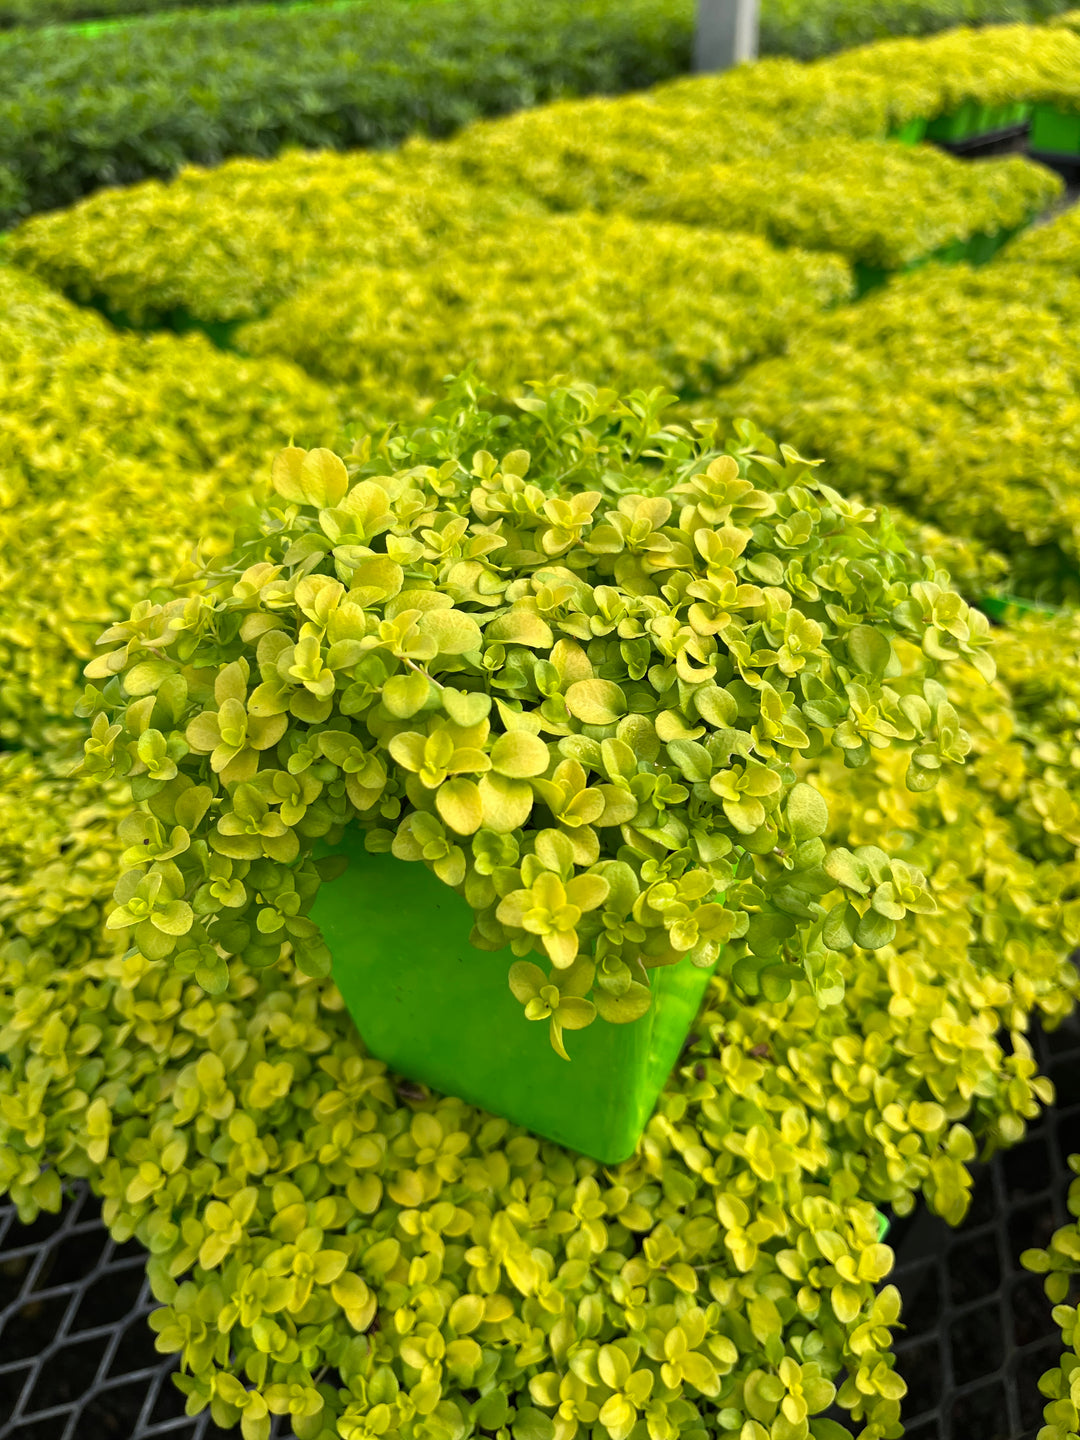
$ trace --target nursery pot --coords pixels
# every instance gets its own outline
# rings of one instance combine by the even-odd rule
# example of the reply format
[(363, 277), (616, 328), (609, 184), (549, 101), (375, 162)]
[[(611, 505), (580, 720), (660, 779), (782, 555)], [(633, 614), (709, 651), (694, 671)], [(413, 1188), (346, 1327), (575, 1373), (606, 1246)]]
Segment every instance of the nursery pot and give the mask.
[(322, 885), (312, 912), (333, 957), (333, 976), (367, 1049), (397, 1073), (464, 1100), (604, 1163), (615, 1164), (630, 1157), (680, 1052), (705, 993), (711, 971), (683, 962), (650, 970), (653, 1004), (637, 1021), (619, 1026), (597, 1019), (585, 1030), (563, 1032), (569, 1063), (552, 1050), (547, 1022), (530, 1022), (509, 989), (508, 972), (518, 958), (508, 947), (497, 952), (478, 951), (469, 941), (474, 916), (467, 902), (423, 865), (365, 851), (363, 832), (353, 829), (332, 852), (350, 860), (344, 875)]

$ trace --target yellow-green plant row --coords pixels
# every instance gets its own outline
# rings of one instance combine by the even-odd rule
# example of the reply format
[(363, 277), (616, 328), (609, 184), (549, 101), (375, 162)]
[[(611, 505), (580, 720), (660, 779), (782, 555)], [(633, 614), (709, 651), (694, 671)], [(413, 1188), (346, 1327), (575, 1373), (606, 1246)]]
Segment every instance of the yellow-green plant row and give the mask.
[(814, 69), (827, 67), (839, 85), (886, 84), (893, 96), (892, 125), (920, 116), (930, 120), (953, 112), (969, 101), (988, 106), (1036, 101), (1056, 76), (1072, 73), (1080, 63), (1080, 40), (1071, 35), (1066, 41), (1060, 28), (1016, 24), (954, 29), (928, 39), (909, 38), (889, 40), (862, 47), (818, 63)]
[(205, 338), (119, 336), (98, 317), (79, 310), (32, 278), (0, 266), (0, 589), (0, 733), (6, 743), (38, 744), (51, 724), (67, 725), (83, 684), (80, 673), (104, 622), (127, 611), (135, 598), (158, 581), (168, 581), (200, 542), (207, 555), (228, 545), (231, 534), (229, 510), (251, 494), (253, 476), (291, 436), (330, 440), (341, 422), (336, 407), (323, 388), (283, 361), (245, 361), (218, 353)]
[(789, 111), (793, 122), (808, 134), (884, 136), (887, 124), (883, 86), (870, 86), (859, 107), (808, 80), (809, 71), (793, 62), (764, 60), (754, 67), (752, 85), (741, 71), (668, 84), (643, 95), (568, 101), (521, 112), (501, 120), (474, 123), (440, 146), (410, 141), (403, 154), (422, 148), (434, 149), (456, 170), (485, 189), (511, 183), (533, 194), (554, 210), (611, 209), (636, 190), (707, 162), (768, 156), (786, 143), (783, 115)]
[(516, 221), (454, 243), (444, 241), (435, 260), (409, 269), (351, 266), (300, 291), (265, 320), (242, 328), (234, 341), (242, 350), (291, 358), (318, 378), (347, 387), (358, 408), (386, 416), (413, 413), (433, 402), (447, 373), (474, 363), (484, 382), (505, 397), (520, 394), (526, 381), (561, 373), (617, 388), (662, 385), (683, 395), (704, 395), (754, 357), (781, 349), (813, 314), (851, 295), (851, 272), (839, 258), (776, 250), (756, 237), (613, 216), (580, 215)]
[(672, 1440), (681, 1435), (841, 1440), (847, 1430), (820, 1417), (846, 1369), (839, 1398), (864, 1440), (897, 1436), (902, 1383), (893, 1370), (889, 1335), (900, 1314), (870, 1204), (909, 1211), (919, 1193), (954, 1222), (964, 1214), (976, 1145), (1015, 1141), (1048, 1094), (1021, 1034), (1036, 1007), (1054, 1021), (1072, 1006), (1078, 979), (1065, 958), (1078, 924), (1059, 903), (1076, 877), (1077, 785), (1067, 763), (1080, 689), (1076, 663), (1047, 664), (1080, 653), (1074, 618), (1065, 617), (994, 637), (1002, 678), (989, 687), (960, 670), (950, 690), (972, 732), (975, 761), (926, 794), (904, 792), (894, 762), (815, 776), (841, 825), (885, 826), (896, 854), (932, 854), (938, 914), (917, 916), (893, 945), (844, 960), (845, 998), (823, 1012), (802, 981), (783, 1002), (743, 1001), (723, 978), (714, 982), (692, 1044), (634, 1158), (613, 1170), (570, 1155), (461, 1104), (402, 1087), (362, 1053), (335, 989), (293, 971), (233, 971), (227, 993), (214, 1002), (162, 961), (131, 963), (116, 931), (102, 928), (118, 854), (119, 798), (21, 756), (0, 758), (0, 1045), (0, 1178), (26, 1218), (60, 1205), (63, 1177), (90, 1176), (116, 1238), (138, 1237), (149, 1251), (160, 1348), (183, 1354), (191, 1403), (263, 1440), (269, 1413), (287, 1414), (300, 1440), (471, 1436)]
[(874, 268), (900, 269), (954, 242), (1010, 230), (1027, 222), (1062, 192), (1062, 181), (1052, 171), (1015, 157), (972, 165), (925, 146), (910, 149), (888, 141), (868, 142), (832, 139), (790, 145), (769, 156), (768, 163), (750, 160), (693, 168), (633, 194), (627, 204), (638, 217), (719, 226), (760, 234), (777, 243), (834, 251)]
[(186, 168), (173, 182), (151, 181), (125, 189), (109, 189), (70, 210), (34, 218), (10, 236), (7, 255), (81, 302), (100, 303), (133, 324), (167, 323), (176, 311), (203, 323), (247, 319), (263, 313), (304, 283), (346, 263), (374, 263), (405, 267), (431, 259), (443, 238), (468, 234), (499, 219), (542, 209), (519, 195), (480, 190), (449, 173), (433, 151), (417, 145), (405, 156), (291, 152), (274, 161), (236, 160), (213, 169)]
[(979, 270), (937, 266), (894, 280), (884, 292), (818, 320), (801, 334), (790, 354), (753, 367), (719, 399), (727, 414), (747, 413), (793, 444), (826, 456), (839, 486), (870, 498), (894, 499), (947, 530), (993, 544), (1010, 558), (1017, 593), (1054, 597), (1077, 594), (1080, 565), (1080, 505), (1076, 481), (1080, 440), (1075, 329), (1080, 310), (1080, 283), (1063, 267), (1022, 267), (996, 262)]
[[(166, 317), (177, 309), (206, 322), (226, 322), (262, 314), (303, 282), (354, 260), (401, 265), (431, 254), (441, 233), (461, 223), (485, 224), (523, 202), (505, 191), (525, 190), (556, 210), (619, 206), (641, 185), (661, 185), (689, 167), (763, 157), (817, 136), (882, 140), (897, 123), (950, 109), (961, 92), (946, 89), (953, 65), (981, 73), (984, 98), (1026, 98), (1031, 84), (1017, 73), (1017, 54), (1054, 44), (1070, 64), (1070, 32), (1014, 27), (864, 49), (811, 65), (777, 59), (723, 76), (679, 80), (644, 95), (557, 103), (502, 120), (475, 124), (448, 143), (412, 142), (395, 156), (292, 156), (273, 163), (235, 162), (215, 171), (188, 171), (170, 185), (155, 183), (102, 194), (65, 212), (32, 219), (10, 237), (11, 256), (81, 299), (96, 299), (134, 319)], [(941, 50), (938, 69), (928, 63)]]

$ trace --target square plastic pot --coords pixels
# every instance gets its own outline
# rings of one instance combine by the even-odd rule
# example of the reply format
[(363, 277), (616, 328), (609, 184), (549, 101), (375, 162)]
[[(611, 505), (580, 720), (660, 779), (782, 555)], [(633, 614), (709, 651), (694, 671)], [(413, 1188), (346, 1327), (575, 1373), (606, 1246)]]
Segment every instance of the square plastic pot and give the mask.
[(508, 986), (508, 971), (517, 958), (509, 948), (487, 953), (470, 945), (473, 916), (467, 902), (420, 863), (366, 853), (362, 831), (355, 830), (333, 851), (350, 860), (344, 875), (322, 885), (312, 913), (333, 956), (333, 976), (367, 1049), (396, 1072), (505, 1118), (539, 1135), (609, 1165), (631, 1156), (681, 1050), (704, 997), (711, 972), (684, 962), (650, 971), (654, 1001), (644, 1016), (631, 1024), (615, 1025), (598, 1020), (584, 1030), (564, 1033), (569, 1063), (551, 1049), (548, 1024), (528, 1021)]
[(1080, 158), (1080, 114), (1067, 114), (1048, 104), (1037, 104), (1033, 110), (1029, 141), (1029, 148), (1034, 152)]

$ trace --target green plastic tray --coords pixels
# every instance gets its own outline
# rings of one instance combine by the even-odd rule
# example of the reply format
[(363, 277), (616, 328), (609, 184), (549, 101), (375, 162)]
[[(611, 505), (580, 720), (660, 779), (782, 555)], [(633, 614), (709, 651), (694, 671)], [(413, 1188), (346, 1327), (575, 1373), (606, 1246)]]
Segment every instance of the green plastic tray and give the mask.
[(956, 240), (923, 257), (896, 269), (889, 270), (856, 262), (853, 267), (856, 300), (868, 293), (886, 283), (891, 276), (914, 271), (934, 260), (956, 263), (965, 260), (977, 265), (986, 263), (1010, 240), (1031, 222), (1030, 217), (1023, 225), (1002, 229), (991, 234), (977, 233), (964, 240)]
[(1005, 595), (984, 596), (978, 603), (981, 609), (993, 620), (1006, 621), (1014, 617), (1032, 614), (1049, 617), (1060, 613), (1054, 608), (1016, 597)]
[(891, 131), (888, 138), (895, 140), (900, 143), (912, 145), (920, 142), (926, 137), (927, 125), (926, 117), (918, 117), (908, 121)]
[(508, 971), (516, 958), (510, 949), (484, 953), (469, 944), (473, 913), (467, 903), (422, 864), (365, 852), (362, 832), (354, 831), (332, 852), (346, 855), (350, 863), (344, 875), (322, 886), (312, 913), (333, 955), (333, 977), (367, 1048), (396, 1072), (467, 1101), (603, 1163), (614, 1164), (630, 1157), (682, 1048), (707, 988), (710, 972), (685, 962), (651, 971), (654, 1003), (636, 1023), (615, 1026), (598, 1020), (585, 1030), (564, 1033), (569, 1063), (552, 1051), (547, 1025), (528, 1021), (508, 988)]
[(1034, 152), (1080, 157), (1080, 114), (1067, 114), (1048, 104), (1039, 104), (1034, 107), (1028, 147)]
[(926, 138), (949, 143), (970, 142), (1021, 126), (1030, 119), (1033, 107), (1023, 102), (994, 106), (983, 105), (970, 99), (952, 113), (935, 118), (926, 125)]

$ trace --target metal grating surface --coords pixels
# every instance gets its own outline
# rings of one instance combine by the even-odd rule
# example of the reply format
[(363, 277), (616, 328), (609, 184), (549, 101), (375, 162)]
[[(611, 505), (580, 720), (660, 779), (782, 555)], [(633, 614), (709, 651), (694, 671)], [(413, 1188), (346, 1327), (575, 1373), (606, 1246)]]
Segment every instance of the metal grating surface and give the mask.
[[(1036, 1440), (1043, 1403), (1036, 1382), (1057, 1361), (1060, 1343), (1039, 1278), (1019, 1268), (1020, 1252), (1045, 1242), (1067, 1220), (1068, 1154), (1080, 1152), (1080, 1024), (1073, 1022), (1053, 1036), (1033, 1036), (1041, 1069), (1055, 1080), (1059, 1101), (1019, 1145), (980, 1170), (968, 1220), (957, 1232), (925, 1212), (894, 1226), (890, 1240), (898, 1254), (893, 1278), (903, 1292), (905, 1326), (896, 1345), (900, 1370), (910, 1386), (905, 1412), (907, 1440)], [(156, 1354), (146, 1317), (154, 1307), (143, 1272), (144, 1253), (137, 1241), (118, 1246), (107, 1236), (96, 1201), (78, 1184), (63, 1214), (22, 1227), (11, 1208), (0, 1203), (0, 1440), (236, 1440), (238, 1431), (222, 1431), (204, 1414), (190, 1419), (170, 1378), (175, 1363)]]
[(146, 1318), (155, 1305), (144, 1276), (145, 1252), (139, 1242), (115, 1245), (101, 1221), (99, 1204), (80, 1183), (60, 1216), (43, 1216), (30, 1227), (21, 1226), (11, 1206), (0, 1204), (0, 1440), (192, 1440), (236, 1440), (238, 1432), (222, 1430), (210, 1422), (208, 1411), (193, 1419), (184, 1415), (184, 1398), (170, 1380), (174, 1359), (157, 1354)]
[(1056, 1083), (1057, 1101), (1019, 1145), (999, 1155), (979, 1172), (966, 1222), (956, 1231), (925, 1211), (896, 1226), (890, 1239), (898, 1255), (892, 1278), (903, 1293), (905, 1330), (897, 1334), (898, 1367), (910, 1389), (903, 1408), (907, 1440), (1036, 1440), (1045, 1401), (1038, 1390), (1038, 1377), (1058, 1362), (1062, 1345), (1040, 1277), (1021, 1269), (1018, 1256), (1028, 1248), (1045, 1245), (1057, 1228), (1068, 1222), (1067, 1193), (1073, 1175), (1066, 1163), (1069, 1154), (1080, 1153), (1080, 1027), (1074, 1019), (1050, 1037), (1037, 1032), (1032, 1038), (1041, 1071)]

